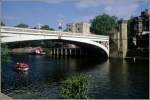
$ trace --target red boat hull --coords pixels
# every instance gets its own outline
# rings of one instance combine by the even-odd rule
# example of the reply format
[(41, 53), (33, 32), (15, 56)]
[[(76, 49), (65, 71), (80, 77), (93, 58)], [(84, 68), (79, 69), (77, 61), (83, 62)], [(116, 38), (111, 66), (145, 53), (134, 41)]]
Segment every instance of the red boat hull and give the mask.
[(28, 71), (29, 67), (29, 65), (22, 63), (18, 63), (20, 64), (16, 64), (16, 69), (20, 71)]

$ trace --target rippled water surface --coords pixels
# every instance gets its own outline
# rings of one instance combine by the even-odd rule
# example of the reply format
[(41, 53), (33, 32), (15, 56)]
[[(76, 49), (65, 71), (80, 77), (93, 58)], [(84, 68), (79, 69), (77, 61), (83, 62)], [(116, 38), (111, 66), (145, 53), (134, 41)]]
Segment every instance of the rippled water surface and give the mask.
[[(144, 60), (140, 60), (135, 62), (131, 61), (122, 60), (116, 59), (110, 59), (104, 62), (101, 61), (97, 58), (77, 58), (55, 57), (43, 56), (33, 55), (12, 55), (12, 62), (8, 64), (2, 65), (2, 81), (1, 85), (2, 89), (2, 92), (16, 99), (21, 98), (33, 99), (42, 98), (46, 99), (47, 98), (60, 98), (59, 93), (59, 87), (62, 81), (63, 80), (67, 77), (74, 73), (85, 73), (91, 76), (90, 80), (89, 81), (90, 85), (89, 86), (89, 90), (88, 94), (90, 98), (148, 98), (149, 94), (149, 62)], [(30, 65), (31, 67), (27, 73), (20, 73), (15, 71), (14, 68), (15, 64), (17, 61), (24, 62)]]

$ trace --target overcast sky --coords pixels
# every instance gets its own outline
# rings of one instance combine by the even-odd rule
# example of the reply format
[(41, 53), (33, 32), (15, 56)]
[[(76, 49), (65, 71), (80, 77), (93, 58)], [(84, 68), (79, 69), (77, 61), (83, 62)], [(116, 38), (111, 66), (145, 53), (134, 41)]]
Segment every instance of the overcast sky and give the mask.
[(97, 15), (105, 13), (110, 15), (112, 16), (116, 16), (119, 18), (129, 19), (132, 16), (139, 16), (141, 12), (147, 8), (148, 10), (148, 0), (3, 0), (2, 3), (2, 20), (6, 25), (10, 26), (14, 26), (20, 23), (24, 23), (27, 24), (32, 27), (32, 26), (36, 26), (39, 24), (44, 25), (46, 24), (53, 28), (57, 29), (59, 20), (63, 20), (64, 29), (67, 23), (74, 22), (86, 21), (87, 22), (91, 19), (95, 17)]

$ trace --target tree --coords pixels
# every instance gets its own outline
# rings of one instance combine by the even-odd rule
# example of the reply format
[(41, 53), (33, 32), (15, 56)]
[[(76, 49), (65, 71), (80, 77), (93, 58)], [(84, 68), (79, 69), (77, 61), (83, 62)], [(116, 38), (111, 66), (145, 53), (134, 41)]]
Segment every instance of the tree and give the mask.
[(54, 30), (54, 29), (49, 27), (48, 25), (45, 25), (41, 27), (41, 29), (48, 30)]
[(106, 35), (114, 28), (115, 28), (115, 27), (117, 23), (117, 17), (113, 16), (110, 16), (106, 14), (102, 14), (104, 15), (100, 15), (96, 16), (92, 21), (91, 19), (91, 32), (93, 32), (97, 34)]
[(17, 25), (14, 27), (26, 28), (28, 28), (28, 25), (22, 23)]
[(11, 61), (10, 58), (9, 52), (10, 52), (7, 45), (5, 44), (1, 44), (1, 60), (2, 64), (3, 64), (7, 63)]
[(37, 27), (33, 27), (32, 29), (39, 29)]
[(1, 26), (5, 26), (5, 25), (1, 20)]

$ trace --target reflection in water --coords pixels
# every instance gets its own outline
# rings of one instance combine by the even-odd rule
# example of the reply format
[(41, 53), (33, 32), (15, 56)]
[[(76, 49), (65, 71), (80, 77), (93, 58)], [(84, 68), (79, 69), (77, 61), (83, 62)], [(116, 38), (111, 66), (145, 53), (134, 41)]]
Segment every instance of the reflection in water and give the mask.
[[(128, 68), (127, 69), (127, 64), (125, 60), (119, 61), (118, 63), (118, 60), (112, 61), (114, 60), (110, 60), (110, 70), (109, 68), (110, 72), (109, 71), (110, 76), (109, 74), (110, 79), (110, 83), (112, 91), (113, 96), (116, 98), (116, 97), (118, 98), (125, 97), (123, 98), (128, 97), (129, 84), (130, 84), (128, 80), (128, 74), (129, 74), (127, 70)], [(117, 93), (121, 93), (120, 97), (119, 95), (118, 97)]]
[[(63, 57), (53, 56), (53, 57), (41, 55), (12, 55), (14, 61), (10, 63), (2, 66), (2, 92), (14, 98), (21, 98), (34, 99), (41, 98), (39, 99), (45, 98), (43, 99), (50, 98), (60, 98), (59, 92), (59, 88), (61, 81), (72, 74), (77, 73), (85, 73), (91, 76), (92, 77), (88, 80), (90, 84), (88, 93), (90, 98), (144, 98), (148, 98), (149, 92), (148, 90), (149, 86), (149, 78), (148, 61), (142, 61), (137, 63), (131, 62), (127, 62), (124, 60), (114, 59), (110, 59), (106, 61), (102, 61), (97, 58), (75, 58)], [(13, 69), (17, 61), (26, 63), (30, 65), (31, 67), (27, 73), (22, 73), (14, 71)]]
[(15, 76), (14, 75), (15, 83), (14, 85), (16, 86), (14, 87), (18, 89), (24, 86), (28, 86), (29, 82), (28, 84), (28, 72), (17, 72)]
[(111, 98), (148, 98), (148, 80), (148, 62), (146, 63), (135, 63), (127, 62), (124, 60), (119, 60), (121, 61), (115, 60), (110, 60), (110, 70), (109, 74), (111, 90)]

